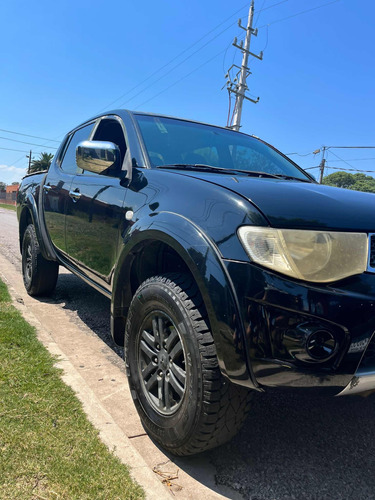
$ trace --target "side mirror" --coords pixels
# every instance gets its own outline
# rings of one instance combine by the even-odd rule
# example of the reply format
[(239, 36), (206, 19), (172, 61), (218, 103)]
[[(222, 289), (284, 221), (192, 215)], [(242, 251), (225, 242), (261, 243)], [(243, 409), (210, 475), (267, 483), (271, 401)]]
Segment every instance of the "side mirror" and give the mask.
[(97, 141), (84, 141), (79, 143), (76, 149), (76, 162), (79, 168), (99, 174), (112, 167), (119, 167), (121, 155), (118, 146), (111, 142)]

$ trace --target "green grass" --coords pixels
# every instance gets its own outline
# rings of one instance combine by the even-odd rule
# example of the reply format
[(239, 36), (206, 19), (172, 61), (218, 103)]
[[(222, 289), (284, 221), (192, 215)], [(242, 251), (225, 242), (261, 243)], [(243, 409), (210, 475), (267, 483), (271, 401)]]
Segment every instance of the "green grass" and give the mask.
[(4, 204), (5, 203), (0, 203), (0, 208), (10, 209), (8, 210), (16, 211), (16, 206), (12, 205)]
[(0, 499), (88, 499), (134, 499), (145, 498), (142, 489), (131, 480), (128, 470), (106, 447), (98, 438), (98, 433), (88, 421), (79, 402), (71, 389), (63, 383), (60, 377), (61, 371), (54, 367), (54, 359), (37, 339), (35, 331), (10, 303), (10, 297), (4, 283), (0, 282)]

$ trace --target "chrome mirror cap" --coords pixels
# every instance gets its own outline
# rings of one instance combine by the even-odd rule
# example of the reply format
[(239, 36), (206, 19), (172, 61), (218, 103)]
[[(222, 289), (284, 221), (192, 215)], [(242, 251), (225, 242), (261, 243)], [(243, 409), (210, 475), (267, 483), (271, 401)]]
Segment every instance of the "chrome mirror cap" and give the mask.
[(111, 142), (97, 141), (84, 141), (79, 143), (76, 149), (76, 162), (79, 168), (99, 174), (111, 167), (118, 166), (120, 162), (120, 151), (117, 145)]

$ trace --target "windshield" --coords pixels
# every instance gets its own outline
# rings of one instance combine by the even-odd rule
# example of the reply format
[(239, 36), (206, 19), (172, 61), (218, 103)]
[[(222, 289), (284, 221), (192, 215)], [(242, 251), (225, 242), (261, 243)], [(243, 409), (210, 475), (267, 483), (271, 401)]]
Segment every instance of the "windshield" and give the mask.
[(151, 165), (155, 167), (165, 165), (209, 165), (226, 169), (241, 170), (252, 172), (262, 172), (276, 175), (292, 177), (307, 181), (311, 179), (292, 163), (270, 147), (259, 140), (250, 136), (227, 129), (170, 118), (141, 115), (136, 116), (149, 157)]

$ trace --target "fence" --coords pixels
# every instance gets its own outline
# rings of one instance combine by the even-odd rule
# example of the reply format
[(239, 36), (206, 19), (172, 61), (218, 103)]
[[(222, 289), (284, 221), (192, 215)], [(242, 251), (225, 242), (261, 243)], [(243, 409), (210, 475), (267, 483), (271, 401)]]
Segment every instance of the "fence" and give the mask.
[(0, 202), (1, 204), (16, 205), (17, 193), (15, 192), (11, 193), (7, 193), (4, 191), (0, 191)]

